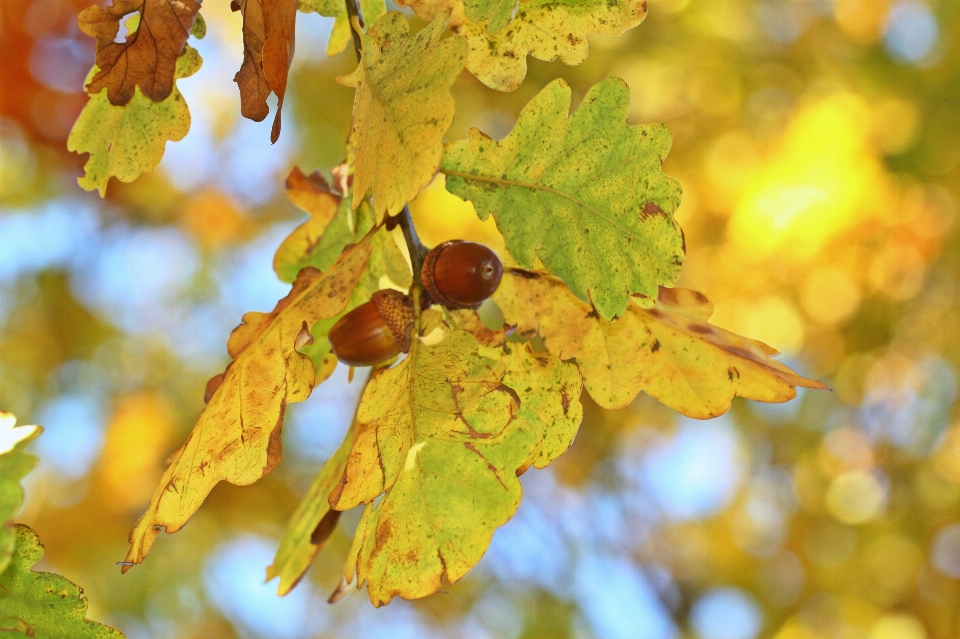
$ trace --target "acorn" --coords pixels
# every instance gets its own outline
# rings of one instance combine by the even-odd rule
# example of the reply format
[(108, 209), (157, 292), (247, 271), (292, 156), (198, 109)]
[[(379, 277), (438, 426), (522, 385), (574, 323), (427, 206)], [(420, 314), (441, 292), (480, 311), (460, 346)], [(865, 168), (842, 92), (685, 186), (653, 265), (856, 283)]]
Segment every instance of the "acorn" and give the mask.
[(369, 301), (356, 307), (338, 320), (330, 330), (328, 336), (334, 354), (342, 363), (358, 367), (375, 365), (409, 351), (414, 318), (413, 304), (410, 297), (396, 290), (384, 289), (374, 293)]
[(432, 249), (425, 258), (421, 272), (423, 287), (430, 300), (449, 309), (476, 309), (497, 290), (502, 277), (503, 271), (501, 262), (495, 253), (487, 247), (481, 244), (459, 240), (452, 240), (440, 244)]

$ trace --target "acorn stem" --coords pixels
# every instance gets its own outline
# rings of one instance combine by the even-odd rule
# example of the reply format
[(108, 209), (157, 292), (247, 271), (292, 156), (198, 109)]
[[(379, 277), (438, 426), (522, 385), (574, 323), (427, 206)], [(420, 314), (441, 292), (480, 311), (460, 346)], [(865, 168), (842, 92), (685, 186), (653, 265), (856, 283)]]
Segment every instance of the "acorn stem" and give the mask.
[(429, 251), (420, 241), (416, 231), (408, 205), (405, 204), (399, 216), (399, 226), (401, 227), (407, 246), (410, 257), (413, 274), (413, 283), (415, 287), (421, 287), (421, 272), (424, 258)]

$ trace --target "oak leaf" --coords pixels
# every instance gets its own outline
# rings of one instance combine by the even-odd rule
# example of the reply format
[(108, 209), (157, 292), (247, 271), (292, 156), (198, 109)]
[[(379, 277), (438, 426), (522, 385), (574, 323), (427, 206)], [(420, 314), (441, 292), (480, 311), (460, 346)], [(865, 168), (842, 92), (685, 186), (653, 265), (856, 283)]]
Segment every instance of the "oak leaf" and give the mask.
[(441, 14), (429, 25), (414, 35), (409, 35), (409, 24), (402, 14), (391, 12), (382, 17), (362, 36), (363, 48), (362, 58), (355, 72), (337, 79), (342, 85), (356, 88), (351, 135), (356, 148), (353, 207), (358, 207), (372, 189), (377, 216), (396, 213), (434, 178), (443, 153), (442, 137), (453, 121), (454, 103), (449, 90), (460, 71), (466, 54), (466, 43), (461, 37), (442, 40), (447, 14)]
[(270, 111), (266, 101), (271, 91), (277, 95), (278, 103), (271, 134), (271, 142), (276, 142), (280, 135), (282, 109), (285, 97), (289, 71), (294, 55), (297, 0), (238, 0), (239, 9), (243, 16), (243, 35), (244, 57), (241, 67), (234, 78), (240, 90), (242, 115), (255, 121), (262, 121)]
[[(201, 4), (193, 0), (117, 0), (107, 7), (92, 6), (79, 13), (78, 24), (83, 32), (97, 39), (96, 66), (98, 70), (88, 82), (86, 88), (89, 95), (96, 95), (106, 88), (107, 98), (112, 105), (125, 106), (135, 97), (135, 88), (139, 87), (144, 96), (155, 102), (165, 101), (174, 89), (175, 74), (178, 68), (178, 57), (182, 54)], [(121, 19), (134, 12), (139, 13), (139, 26), (128, 34), (124, 42), (115, 42), (119, 29)]]
[(660, 285), (672, 285), (679, 275), (684, 253), (683, 234), (673, 215), (680, 202), (680, 183), (662, 173), (661, 165), (670, 147), (670, 134), (664, 125), (626, 125), (630, 91), (621, 78), (607, 78), (590, 89), (577, 109), (568, 117), (572, 90), (563, 79), (553, 81), (525, 106), (512, 132), (498, 142), (472, 128), (469, 139), (447, 145), (441, 167), (448, 191), (473, 203), (481, 220), (493, 215), (511, 256), (525, 269), (535, 268), (537, 257), (550, 272), (560, 277), (581, 300), (591, 300), (605, 320), (624, 314), (631, 296), (645, 296), (644, 304), (652, 304)]
[(85, 618), (89, 606), (81, 588), (58, 574), (32, 571), (31, 567), (43, 557), (44, 549), (37, 534), (27, 526), (18, 523), (14, 529), (16, 548), (9, 564), (0, 576), (0, 635), (14, 637), (28, 637), (38, 639), (123, 639), (123, 634), (118, 630)]
[(527, 343), (507, 343), (501, 349), (480, 348), (481, 354), (501, 362), (507, 367), (502, 383), (516, 392), (520, 403), (518, 418), (525, 420), (536, 434), (536, 442), (527, 463), (537, 468), (544, 468), (563, 453), (572, 443), (583, 417), (583, 409), (580, 400), (582, 381), (580, 372), (574, 364), (562, 361), (551, 353), (536, 353)]
[(331, 510), (328, 497), (342, 475), (354, 438), (354, 421), (339, 449), (326, 461), (288, 523), (273, 561), (266, 571), (266, 581), (280, 577), (277, 594), (282, 597), (295, 587), (334, 530), (341, 511)]
[[(298, 8), (302, 12), (308, 13), (315, 12), (323, 16), (335, 18), (326, 50), (327, 56), (335, 56), (342, 52), (350, 43), (352, 39), (352, 30), (346, 10), (345, 3), (337, 0), (300, 0)], [(387, 12), (384, 0), (359, 0), (360, 13), (364, 24), (372, 25)]]
[[(521, 494), (517, 471), (527, 466), (537, 437), (525, 419), (516, 419), (520, 406), (516, 394), (502, 384), (507, 367), (499, 361), (479, 355), (477, 339), (463, 331), (454, 331), (432, 346), (415, 339), (408, 358), (371, 380), (362, 397), (357, 414), (357, 434), (341, 479), (329, 497), (332, 508), (342, 510), (370, 502), (385, 493), (365, 522), (357, 563), (358, 585), (367, 582), (370, 600), (379, 607), (397, 596), (409, 599), (427, 596), (440, 588), (444, 577), (451, 583), (463, 577), (485, 552), (495, 529), (507, 521), (517, 508)], [(424, 312), (422, 322), (436, 321), (437, 311)]]
[[(365, 202), (355, 211), (351, 210), (349, 198), (344, 198), (316, 172), (306, 179), (298, 169), (294, 169), (288, 178), (288, 198), (312, 217), (296, 228), (281, 244), (274, 257), (274, 268), (280, 280), (292, 282), (302, 268), (311, 267), (324, 271), (334, 263), (346, 246), (359, 242), (375, 225), (375, 217), (370, 206)], [(371, 254), (367, 266), (350, 296), (349, 302), (340, 314), (319, 321), (309, 328), (315, 342), (299, 350), (314, 361), (318, 383), (328, 378), (335, 368), (337, 361), (326, 338), (328, 331), (341, 316), (369, 299), (372, 293), (387, 285), (408, 290), (413, 280), (409, 264), (389, 232), (382, 228), (373, 235)]]
[[(135, 96), (124, 106), (115, 106), (108, 100), (105, 91), (91, 96), (74, 125), (67, 140), (67, 149), (74, 152), (91, 154), (84, 166), (85, 175), (78, 179), (79, 185), (87, 190), (99, 190), (101, 196), (105, 195), (109, 179), (113, 176), (124, 182), (132, 182), (143, 172), (153, 170), (161, 162), (166, 142), (181, 140), (189, 131), (191, 120), (187, 104), (175, 85), (168, 97), (160, 102), (154, 102), (135, 89)], [(189, 77), (200, 68), (202, 61), (195, 49), (188, 47), (185, 54), (176, 61), (176, 78)], [(97, 71), (95, 66), (90, 75)]]
[(600, 317), (589, 305), (576, 298), (560, 280), (548, 274), (509, 269), (494, 297), (508, 323), (515, 324), (519, 334), (531, 336), (539, 331), (550, 351), (565, 360), (575, 358), (584, 378), (584, 386), (594, 400), (603, 408), (617, 408), (629, 404), (641, 390), (685, 416), (701, 419), (715, 418), (729, 410), (734, 395), (763, 402), (784, 402), (796, 397), (796, 386), (824, 389), (827, 385), (805, 378), (771, 358), (777, 351), (767, 345), (709, 324), (714, 307), (703, 295), (688, 288), (661, 288), (655, 306), (646, 310), (632, 303), (619, 319), (610, 323)]
[(37, 464), (37, 456), (24, 452), (25, 447), (40, 435), (43, 429), (37, 426), (24, 426), (16, 427), (16, 417), (11, 413), (0, 410), (0, 574), (5, 570), (14, 551), (16, 537), (13, 526), (13, 521), (23, 504), (24, 492), (20, 482)]
[(466, 62), (466, 68), (488, 87), (503, 91), (512, 91), (522, 83), (527, 71), (526, 55), (543, 60), (558, 58), (566, 64), (575, 65), (584, 61), (588, 52), (587, 35), (591, 33), (617, 36), (639, 24), (646, 15), (646, 0), (520, 0), (516, 3), (505, 0), (399, 0), (398, 5), (412, 7), (422, 19), (429, 20), (446, 10), (452, 10), (449, 30), (466, 38), (469, 50)]
[(369, 259), (372, 247), (372, 233), (343, 254), (336, 264), (323, 273), (313, 268), (303, 268), (289, 292), (270, 313), (248, 312), (229, 338), (227, 348), (233, 360), (224, 373), (211, 381), (207, 388), (209, 402), (184, 445), (173, 454), (146, 512), (137, 523), (130, 536), (131, 546), (123, 570), (143, 561), (162, 527), (170, 534), (181, 528), (219, 481), (225, 480), (236, 485), (249, 485), (272, 469), (280, 459), (280, 432), (286, 403), (306, 400), (316, 383), (314, 368), (309, 358), (296, 350), (304, 327), (334, 316), (343, 310)]

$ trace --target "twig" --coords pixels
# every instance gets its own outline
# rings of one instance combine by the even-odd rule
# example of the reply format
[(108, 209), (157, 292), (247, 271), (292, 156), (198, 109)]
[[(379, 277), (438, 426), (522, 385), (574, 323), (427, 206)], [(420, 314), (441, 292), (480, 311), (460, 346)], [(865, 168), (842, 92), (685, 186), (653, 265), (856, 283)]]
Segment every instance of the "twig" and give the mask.
[(399, 222), (410, 256), (414, 286), (421, 286), (421, 273), (423, 261), (429, 251), (420, 241), (416, 231), (408, 205), (405, 204), (402, 211), (398, 216)]
[[(405, 204), (402, 211), (397, 217), (407, 245), (412, 267), (413, 283), (416, 288), (421, 286), (421, 274), (422, 264), (428, 250), (420, 241), (414, 226), (408, 205)], [(362, 62), (362, 44), (359, 32), (355, 27), (355, 23), (363, 27), (362, 17), (356, 0), (345, 0), (347, 12), (350, 21), (354, 47), (358, 62)]]
[(345, 0), (355, 52), (358, 62), (361, 61), (362, 44), (360, 34), (354, 26), (354, 17), (362, 28), (364, 26), (362, 17), (356, 0)]

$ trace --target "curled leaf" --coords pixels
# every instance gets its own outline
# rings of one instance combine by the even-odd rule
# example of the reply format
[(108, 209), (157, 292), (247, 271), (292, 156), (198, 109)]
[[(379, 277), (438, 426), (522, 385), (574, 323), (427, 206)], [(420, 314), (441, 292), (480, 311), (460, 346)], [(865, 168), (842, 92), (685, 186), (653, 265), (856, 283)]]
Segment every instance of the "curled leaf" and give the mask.
[(271, 91), (277, 95), (278, 103), (271, 134), (271, 142), (277, 142), (281, 126), (281, 114), (285, 96), (289, 70), (294, 53), (297, 0), (238, 0), (239, 9), (243, 16), (243, 36), (244, 58), (240, 69), (233, 79), (239, 86), (241, 98), (241, 115), (255, 121), (262, 121), (270, 111), (266, 101)]

